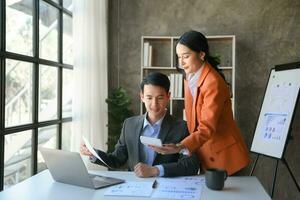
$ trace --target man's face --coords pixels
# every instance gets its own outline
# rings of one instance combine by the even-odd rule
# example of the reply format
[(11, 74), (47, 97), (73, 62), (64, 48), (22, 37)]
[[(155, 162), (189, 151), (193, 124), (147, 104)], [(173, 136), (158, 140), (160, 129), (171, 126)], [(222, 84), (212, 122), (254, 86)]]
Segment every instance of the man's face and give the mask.
[(144, 90), (143, 94), (141, 91), (140, 95), (141, 99), (145, 106), (148, 113), (148, 117), (149, 117), (153, 120), (157, 120), (161, 118), (164, 115), (165, 111), (166, 108), (170, 98), (170, 93), (167, 93), (163, 87), (162, 87), (149, 84), (148, 85), (144, 85)]

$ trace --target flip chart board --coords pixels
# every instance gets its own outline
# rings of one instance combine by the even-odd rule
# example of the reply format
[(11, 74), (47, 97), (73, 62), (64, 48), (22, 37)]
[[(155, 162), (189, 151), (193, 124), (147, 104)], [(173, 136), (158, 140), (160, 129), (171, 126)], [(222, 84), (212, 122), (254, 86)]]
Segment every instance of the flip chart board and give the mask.
[(257, 153), (277, 158), (282, 158), (294, 113), (296, 104), (297, 104), (300, 85), (300, 62), (298, 63), (293, 63), (275, 66), (271, 71), (264, 98), (257, 123), (251, 148), (251, 151)]

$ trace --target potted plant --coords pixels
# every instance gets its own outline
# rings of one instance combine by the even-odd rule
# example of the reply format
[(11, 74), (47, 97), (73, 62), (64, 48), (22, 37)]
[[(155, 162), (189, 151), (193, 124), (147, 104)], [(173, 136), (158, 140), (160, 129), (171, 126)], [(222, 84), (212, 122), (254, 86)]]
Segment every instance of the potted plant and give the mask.
[(121, 132), (122, 126), (123, 123), (125, 119), (131, 116), (133, 116), (133, 111), (130, 109), (131, 101), (125, 90), (121, 87), (120, 87), (116, 89), (115, 89), (111, 92), (106, 100), (106, 102), (108, 105), (108, 140), (107, 142), (108, 148), (107, 152), (112, 152), (114, 149), (114, 147), (118, 140)]

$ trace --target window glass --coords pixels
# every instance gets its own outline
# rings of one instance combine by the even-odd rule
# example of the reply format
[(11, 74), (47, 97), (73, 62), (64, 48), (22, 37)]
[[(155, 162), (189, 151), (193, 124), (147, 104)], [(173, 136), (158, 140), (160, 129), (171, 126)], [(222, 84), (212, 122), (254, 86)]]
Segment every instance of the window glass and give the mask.
[(69, 16), (65, 14), (63, 16), (63, 62), (69, 64), (73, 64), (73, 40), (72, 23), (72, 18)]
[(72, 104), (73, 86), (73, 70), (67, 69), (63, 69), (63, 101), (62, 106), (63, 112), (62, 110), (62, 115), (64, 118), (67, 117), (71, 117), (72, 115)]
[(4, 168), (4, 189), (16, 184), (26, 179), (31, 176), (31, 161), (32, 157), (31, 152), (31, 147), (32, 131), (26, 131), (7, 135), (4, 137), (5, 141), (5, 145)]
[(71, 11), (73, 11), (73, 0), (63, 0), (63, 7)]
[(6, 50), (12, 52), (25, 55), (32, 56), (33, 54), (33, 19), (32, 15), (33, 11), (33, 0), (20, 1), (12, 0), (6, 0)]
[(72, 122), (66, 122), (68, 123), (63, 123), (62, 126), (62, 149), (64, 150), (71, 151), (75, 150), (73, 151), (79, 150), (79, 146), (76, 150), (72, 149), (72, 135), (73, 137), (72, 130)]
[(32, 83), (33, 82), (32, 65), (31, 63), (15, 60), (7, 59), (6, 62), (5, 95), (5, 127), (24, 124), (32, 122), (32, 102), (33, 98)]
[[(58, 147), (57, 140), (57, 136), (58, 126), (56, 125), (52, 125), (54, 126), (50, 126), (39, 128), (38, 131), (38, 148), (42, 147), (46, 148), (50, 148), (55, 149)], [(47, 169), (47, 167), (43, 158), (39, 150), (38, 151), (38, 172), (40, 172), (46, 169)]]
[(40, 65), (39, 72), (39, 121), (51, 120), (59, 118), (58, 117), (57, 110), (57, 106), (58, 80), (58, 70), (56, 67), (44, 65)]
[(41, 58), (50, 60), (54, 61), (58, 61), (58, 18), (59, 14), (58, 10), (54, 7), (48, 4), (43, 1), (40, 1), (40, 9), (39, 30), (39, 50), (40, 56)]

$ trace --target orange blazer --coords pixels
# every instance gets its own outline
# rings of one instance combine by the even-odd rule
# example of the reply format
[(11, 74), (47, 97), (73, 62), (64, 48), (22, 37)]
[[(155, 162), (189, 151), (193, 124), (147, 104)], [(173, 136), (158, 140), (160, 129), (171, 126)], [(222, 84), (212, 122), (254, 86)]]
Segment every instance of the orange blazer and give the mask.
[(213, 69), (211, 65), (207, 63), (204, 67), (198, 82), (194, 101), (186, 80), (184, 81), (185, 95), (185, 110), (188, 127), (190, 135), (184, 139), (181, 143), (185, 145), (190, 152), (196, 152), (200, 161), (201, 165), (204, 170), (210, 168), (223, 168), (230, 175), (240, 170), (249, 164), (250, 160), (248, 151), (244, 141), (236, 123), (233, 118), (230, 95), (230, 89), (221, 76)]

